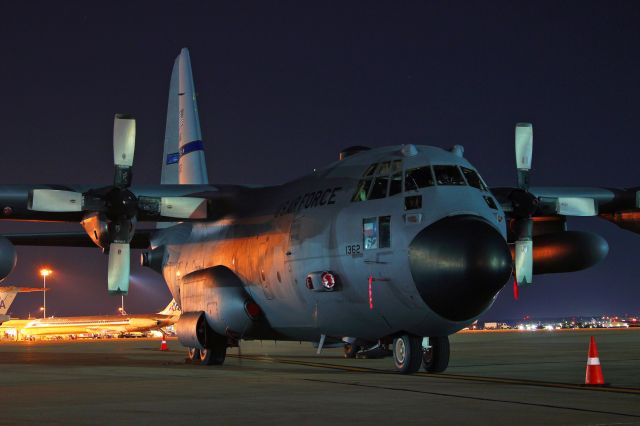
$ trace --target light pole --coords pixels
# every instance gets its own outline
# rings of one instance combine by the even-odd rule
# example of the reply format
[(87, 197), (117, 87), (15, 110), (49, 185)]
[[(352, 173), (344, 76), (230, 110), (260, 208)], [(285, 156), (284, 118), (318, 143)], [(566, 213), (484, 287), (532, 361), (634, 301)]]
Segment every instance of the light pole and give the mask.
[(124, 295), (121, 295), (121, 307), (118, 308), (118, 311), (122, 314), (120, 315), (125, 315), (127, 314), (124, 308)]
[(52, 272), (52, 270), (45, 268), (40, 269), (40, 274), (43, 278), (43, 309), (42, 307), (43, 313), (43, 318), (46, 318), (46, 277), (50, 275)]

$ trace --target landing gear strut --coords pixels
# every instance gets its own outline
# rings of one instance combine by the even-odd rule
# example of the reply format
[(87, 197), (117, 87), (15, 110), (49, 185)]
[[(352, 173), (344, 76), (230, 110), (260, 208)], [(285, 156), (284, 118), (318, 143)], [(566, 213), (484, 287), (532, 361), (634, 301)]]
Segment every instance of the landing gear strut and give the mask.
[(448, 366), (450, 352), (450, 348), (448, 336), (441, 336), (439, 337), (429, 337), (429, 346), (423, 349), (422, 360), (425, 371), (432, 373), (440, 373), (445, 371)]
[(361, 348), (353, 343), (345, 343), (344, 348), (344, 354), (345, 358), (356, 358), (357, 353), (359, 352)]
[(395, 338), (393, 342), (393, 358), (396, 369), (403, 374), (412, 374), (418, 371), (422, 363), (422, 357), (423, 353), (422, 346), (422, 337), (404, 334)]

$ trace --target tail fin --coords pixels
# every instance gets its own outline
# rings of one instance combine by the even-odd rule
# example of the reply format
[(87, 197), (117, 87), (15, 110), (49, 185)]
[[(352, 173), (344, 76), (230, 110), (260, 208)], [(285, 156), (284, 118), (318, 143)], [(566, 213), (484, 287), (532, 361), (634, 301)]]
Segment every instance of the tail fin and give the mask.
[(179, 176), (178, 171), (179, 167), (178, 126), (178, 79), (179, 57), (175, 60), (171, 76), (167, 110), (164, 145), (163, 160), (161, 175), (161, 184), (179, 184)]
[(183, 48), (175, 61), (172, 73), (168, 102), (162, 174), (161, 183), (166, 184), (208, 184), (208, 178), (205, 160), (197, 106), (188, 48)]
[(177, 315), (180, 315), (182, 312), (176, 301), (173, 298), (170, 303), (167, 305), (165, 309), (159, 312), (157, 314), (171, 316)]
[(43, 291), (46, 289), (40, 288), (29, 288), (25, 287), (5, 286), (0, 286), (0, 315), (6, 315), (9, 309), (16, 297), (17, 293), (28, 292), (32, 292)]

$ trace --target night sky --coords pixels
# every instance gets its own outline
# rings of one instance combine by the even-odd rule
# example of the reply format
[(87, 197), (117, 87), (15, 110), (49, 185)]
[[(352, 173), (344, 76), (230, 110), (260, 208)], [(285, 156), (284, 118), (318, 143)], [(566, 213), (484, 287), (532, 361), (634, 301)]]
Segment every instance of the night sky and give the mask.
[[(137, 141), (133, 184), (159, 184), (168, 86), (172, 63), (182, 47), (190, 48), (210, 183), (271, 184), (285, 182), (335, 160), (341, 148), (358, 144), (376, 147), (393, 144), (465, 145), (465, 155), (491, 186), (516, 185), (512, 130), (518, 120), (534, 123), (533, 185), (574, 185), (620, 187), (640, 185), (638, 127), (640, 107), (640, 1), (520, 1), (244, 2), (102, 2), (100, 7), (86, 2), (3, 2), (0, 8), (0, 80), (3, 86), (0, 105), (1, 181), (5, 183), (84, 183), (100, 185), (112, 183), (112, 123), (114, 112), (132, 113), (137, 119)], [(509, 284), (485, 319), (640, 312), (640, 286), (636, 275), (640, 237), (597, 218), (570, 220), (569, 228), (597, 232), (609, 240), (610, 254), (603, 263), (583, 272), (535, 277), (535, 287), (520, 291), (520, 301), (514, 302)], [(97, 249), (49, 248), (18, 248), (18, 266), (2, 284), (41, 286), (38, 267), (46, 264), (56, 272), (48, 281), (47, 313), (58, 315), (115, 313), (121, 298), (106, 295), (107, 258)], [(125, 302), (128, 312), (150, 312), (162, 309), (171, 297), (159, 274), (137, 266), (137, 251), (132, 260), (132, 288)], [(0, 223), (0, 232), (81, 230), (80, 225), (22, 224)], [(42, 298), (37, 294), (19, 295), (12, 310), (16, 317), (36, 313)]]

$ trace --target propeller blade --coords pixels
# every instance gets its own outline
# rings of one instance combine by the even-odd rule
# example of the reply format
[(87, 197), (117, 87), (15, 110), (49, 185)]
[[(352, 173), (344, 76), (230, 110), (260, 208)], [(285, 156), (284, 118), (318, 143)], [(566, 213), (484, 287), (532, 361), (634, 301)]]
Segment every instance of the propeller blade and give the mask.
[(207, 217), (207, 200), (205, 199), (193, 197), (162, 197), (160, 200), (160, 215), (162, 216), (175, 218), (206, 219)]
[(524, 239), (522, 240), (517, 240), (515, 244), (515, 261), (516, 281), (518, 286), (528, 285), (532, 283), (533, 267), (533, 247), (531, 239)]
[(125, 166), (130, 167), (133, 165), (133, 161), (135, 148), (135, 143), (136, 125), (134, 117), (126, 114), (116, 114), (114, 120), (114, 132), (113, 136), (114, 152), (114, 164), (117, 166)]
[(134, 117), (124, 114), (116, 114), (114, 120), (113, 143), (114, 163), (116, 170), (114, 181), (114, 185), (121, 188), (130, 186), (131, 180), (131, 168), (133, 164), (135, 145), (136, 124)]
[(130, 247), (128, 243), (111, 243), (109, 251), (108, 274), (108, 288), (109, 294), (127, 294), (129, 286), (130, 264)]
[(518, 186), (522, 189), (528, 189), (529, 185), (529, 172), (531, 168), (532, 158), (533, 130), (532, 132), (532, 123), (517, 123), (515, 130), (515, 144), (516, 164), (518, 172)]
[(61, 190), (36, 189), (29, 192), (27, 207), (29, 210), (45, 212), (78, 212), (82, 211), (82, 206), (83, 194), (77, 192)]

